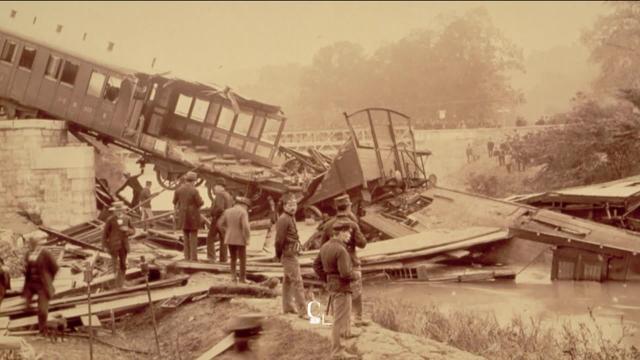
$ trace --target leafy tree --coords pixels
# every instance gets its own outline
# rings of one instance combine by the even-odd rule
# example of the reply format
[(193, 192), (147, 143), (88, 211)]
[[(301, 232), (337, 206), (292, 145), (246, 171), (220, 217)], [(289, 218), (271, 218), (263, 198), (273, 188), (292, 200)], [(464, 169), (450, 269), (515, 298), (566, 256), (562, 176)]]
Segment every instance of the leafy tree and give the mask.
[(607, 2), (612, 10), (609, 14), (600, 17), (591, 29), (583, 33), (582, 39), (591, 51), (591, 59), (600, 65), (600, 74), (594, 85), (597, 91), (613, 94), (620, 88), (640, 88), (640, 74), (637, 70), (640, 66), (640, 3), (632, 1), (623, 1), (619, 2)]

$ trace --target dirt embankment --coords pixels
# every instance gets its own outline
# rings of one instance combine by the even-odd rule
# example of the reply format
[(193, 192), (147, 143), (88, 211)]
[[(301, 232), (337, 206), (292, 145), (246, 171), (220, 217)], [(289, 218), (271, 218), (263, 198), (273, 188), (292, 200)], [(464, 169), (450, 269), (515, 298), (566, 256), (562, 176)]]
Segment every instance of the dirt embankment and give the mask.
[[(316, 360), (329, 359), (331, 326), (314, 325), (293, 315), (281, 315), (281, 297), (274, 299), (257, 299), (239, 298), (228, 301), (212, 298), (206, 298), (197, 302), (183, 305), (176, 309), (163, 309), (158, 306), (154, 308), (156, 312), (161, 351), (161, 356), (155, 355), (155, 342), (150, 310), (146, 310), (120, 322), (117, 326), (115, 336), (109, 331), (100, 331), (100, 340), (137, 352), (119, 350), (102, 344), (94, 344), (94, 360), (106, 359), (194, 359), (215, 345), (227, 335), (225, 330), (233, 317), (240, 314), (260, 312), (266, 316), (263, 334), (251, 344), (258, 359), (285, 359)], [(394, 332), (373, 324), (364, 328), (353, 328), (360, 336), (345, 343), (350, 351), (359, 354), (361, 359), (379, 360), (390, 359), (481, 359), (478, 357), (434, 341), (407, 334)], [(80, 360), (89, 358), (89, 345), (87, 339), (69, 338), (63, 343), (53, 343), (43, 338), (29, 337), (28, 341), (45, 359), (60, 360)], [(233, 352), (228, 352), (217, 358), (225, 360), (238, 358)]]

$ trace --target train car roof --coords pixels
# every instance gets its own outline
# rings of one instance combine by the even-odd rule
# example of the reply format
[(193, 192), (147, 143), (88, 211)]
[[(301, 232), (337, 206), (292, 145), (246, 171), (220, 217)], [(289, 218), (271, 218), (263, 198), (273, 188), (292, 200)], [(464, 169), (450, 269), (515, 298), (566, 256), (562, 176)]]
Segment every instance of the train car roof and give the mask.
[(65, 54), (77, 59), (97, 65), (101, 67), (109, 69), (122, 74), (135, 75), (142, 72), (120, 65), (106, 61), (97, 59), (93, 57), (78, 53), (75, 51), (53, 45), (47, 44), (30, 36), (16, 33), (0, 26), (0, 34), (5, 34), (12, 37), (20, 39), (20, 40), (50, 49), (60, 53)]
[[(59, 46), (47, 44), (30, 36), (16, 33), (0, 26), (0, 34), (4, 34), (21, 40), (30, 43), (50, 49), (60, 53), (65, 54), (82, 61), (88, 62), (119, 73), (134, 76), (144, 76), (151, 77), (158, 76), (167, 80), (174, 81), (178, 81), (200, 87), (204, 89), (216, 92), (225, 90), (224, 88), (216, 85), (209, 84), (205, 82), (189, 79), (185, 76), (166, 76), (161, 74), (172, 73), (159, 71), (159, 75), (143, 71), (137, 70), (108, 61), (100, 60), (94, 57), (85, 55)], [(240, 104), (254, 108), (258, 108), (270, 114), (282, 113), (281, 107), (275, 105), (269, 104), (244, 97), (233, 91)]]
[[(233, 93), (241, 106), (244, 105), (262, 110), (270, 114), (277, 114), (281, 116), (283, 115), (281, 107), (276, 105), (269, 104), (244, 97), (233, 90)], [(157, 76), (166, 80), (189, 85), (189, 86), (193, 86), (202, 90), (208, 90), (214, 92), (219, 92), (221, 93), (225, 91), (224, 87), (217, 85), (211, 84), (201, 81), (187, 79), (183, 76), (177, 77), (171, 76), (157, 75)]]

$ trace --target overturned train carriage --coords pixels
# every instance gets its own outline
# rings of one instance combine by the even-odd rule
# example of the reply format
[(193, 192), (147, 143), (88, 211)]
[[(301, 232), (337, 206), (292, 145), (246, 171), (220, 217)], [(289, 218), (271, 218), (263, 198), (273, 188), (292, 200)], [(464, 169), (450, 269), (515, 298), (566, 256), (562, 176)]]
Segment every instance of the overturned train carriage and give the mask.
[[(250, 197), (256, 205), (251, 211), (257, 218), (269, 210), (269, 197), (276, 201), (285, 194), (295, 194), (302, 204), (316, 213), (332, 211), (332, 198), (347, 190), (358, 204), (375, 202), (407, 189), (435, 182), (435, 178), (426, 176), (424, 160), (430, 152), (417, 150), (408, 116), (389, 109), (371, 108), (344, 115), (352, 136), (334, 159), (311, 149), (308, 155), (278, 145), (286, 121), (279, 107), (244, 98), (227, 88), (221, 89), (205, 83), (126, 69), (45, 45), (31, 39), (0, 29), (0, 106), (8, 119), (41, 117), (67, 120), (72, 134), (89, 143), (87, 135), (105, 143), (115, 144), (140, 155), (144, 164), (153, 164), (160, 185), (169, 189), (176, 189), (180, 177), (190, 169), (199, 175), (199, 184), (205, 183), (210, 190), (222, 178), (232, 192)], [(276, 165), (284, 157), (285, 163)], [(290, 165), (304, 163), (302, 167)]]
[(143, 73), (108, 64), (64, 50), (57, 49), (5, 30), (0, 30), (0, 108), (9, 119), (42, 117), (68, 120), (69, 130), (83, 140), (86, 134), (106, 143), (112, 143), (137, 153), (154, 166), (161, 185), (173, 189), (177, 184), (176, 180), (188, 170), (194, 170), (209, 186), (223, 177), (232, 190), (248, 195), (257, 201), (270, 195), (276, 198), (285, 193), (299, 191), (300, 187), (292, 184), (288, 176), (273, 169), (273, 162), (285, 120), (279, 107), (243, 98), (228, 89), (219, 89), (202, 83)]

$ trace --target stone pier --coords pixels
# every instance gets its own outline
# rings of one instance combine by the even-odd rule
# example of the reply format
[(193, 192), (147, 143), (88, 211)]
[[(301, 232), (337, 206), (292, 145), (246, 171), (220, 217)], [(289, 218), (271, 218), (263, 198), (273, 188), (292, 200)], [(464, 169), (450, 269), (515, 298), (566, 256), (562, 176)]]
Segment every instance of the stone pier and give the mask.
[(82, 144), (68, 142), (66, 125), (65, 121), (47, 120), (30, 120), (0, 120), (0, 213), (13, 212), (26, 209), (39, 213), (45, 225), (55, 227), (67, 226), (94, 219), (96, 215), (94, 152), (93, 148)]

